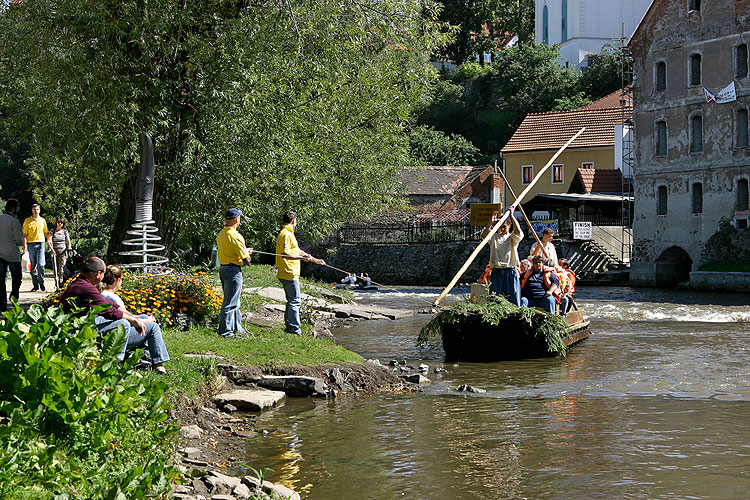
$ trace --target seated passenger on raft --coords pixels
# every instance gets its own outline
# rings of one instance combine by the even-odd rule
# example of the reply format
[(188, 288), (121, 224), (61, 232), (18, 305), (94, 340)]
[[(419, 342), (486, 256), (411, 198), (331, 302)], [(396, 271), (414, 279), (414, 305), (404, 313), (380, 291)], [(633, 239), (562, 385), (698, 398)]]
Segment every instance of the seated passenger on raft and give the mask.
[(521, 279), (521, 307), (542, 307), (546, 312), (554, 314), (557, 302), (554, 294), (559, 290), (559, 280), (552, 272), (545, 268), (543, 258), (539, 255), (533, 257), (532, 262), (532, 267), (524, 273)]

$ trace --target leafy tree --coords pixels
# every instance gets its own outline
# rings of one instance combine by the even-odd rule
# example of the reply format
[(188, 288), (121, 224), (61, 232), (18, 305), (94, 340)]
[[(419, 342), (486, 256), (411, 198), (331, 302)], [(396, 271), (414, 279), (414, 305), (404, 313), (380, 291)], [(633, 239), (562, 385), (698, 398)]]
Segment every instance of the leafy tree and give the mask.
[(476, 165), (481, 156), (479, 149), (461, 135), (455, 134), (449, 135), (430, 127), (424, 126), (419, 126), (412, 132), (410, 140), (412, 153), (419, 159), (428, 165), (450, 165), (455, 166)]
[(162, 235), (170, 249), (181, 231), (210, 241), (221, 223), (221, 213), (229, 206), (239, 206), (246, 215), (243, 231), (250, 242), (270, 245), (284, 211), (293, 208), (300, 214), (302, 236), (321, 236), (346, 219), (376, 211), (398, 194), (392, 178), (399, 167), (410, 162), (407, 130), (414, 107), (426, 103), (435, 71), (423, 62), (443, 41), (436, 24), (437, 6), (422, 0), (356, 0), (261, 2), (246, 0), (151, 0), (36, 0), (13, 4), (0, 19), (0, 96), (11, 112), (7, 120), (15, 134), (30, 133), (30, 160), (38, 196), (67, 213), (83, 200), (98, 201), (83, 212), (103, 211), (113, 218), (109, 254), (116, 252), (133, 215), (134, 176), (138, 159), (137, 135), (143, 128), (153, 134), (157, 167), (154, 212)]
[(453, 28), (453, 40), (438, 54), (443, 58), (461, 64), (484, 52), (494, 52), (499, 49), (498, 42), (506, 38), (507, 34), (517, 35), (522, 43), (534, 39), (534, 0), (443, 0), (444, 7), (439, 18)]
[[(607, 43), (602, 49), (599, 55), (590, 56), (588, 67), (583, 70), (581, 75), (579, 89), (587, 94), (594, 100), (601, 98), (617, 90), (622, 88), (623, 83), (622, 74), (622, 68), (623, 62), (621, 50)], [(632, 68), (632, 57), (628, 54), (624, 62), (628, 67)], [(626, 85), (633, 82), (627, 80)]]

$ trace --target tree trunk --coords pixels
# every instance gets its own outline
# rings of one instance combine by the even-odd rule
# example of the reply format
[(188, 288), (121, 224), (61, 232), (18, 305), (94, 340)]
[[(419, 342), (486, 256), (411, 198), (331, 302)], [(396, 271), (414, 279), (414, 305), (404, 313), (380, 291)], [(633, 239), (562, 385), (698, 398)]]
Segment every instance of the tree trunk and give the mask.
[[(118, 211), (112, 230), (108, 247), (107, 261), (111, 263), (130, 263), (136, 261), (134, 257), (120, 256), (120, 252), (135, 249), (121, 243), (130, 236), (126, 233), (135, 219), (135, 196), (136, 178), (133, 176), (126, 179), (121, 190)], [(166, 247), (163, 251), (157, 253), (170, 257), (175, 249), (179, 230), (178, 224), (170, 207), (170, 202), (158, 182), (155, 187), (153, 207), (153, 218), (158, 229), (158, 234), (162, 239), (160, 243)]]

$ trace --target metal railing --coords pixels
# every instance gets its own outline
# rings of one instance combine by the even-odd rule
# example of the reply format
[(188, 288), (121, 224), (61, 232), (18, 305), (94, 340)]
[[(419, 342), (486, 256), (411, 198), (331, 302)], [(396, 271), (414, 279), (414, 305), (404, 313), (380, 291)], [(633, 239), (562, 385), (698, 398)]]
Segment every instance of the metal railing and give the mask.
[(466, 209), (455, 209), (453, 210), (438, 210), (418, 212), (387, 212), (369, 220), (351, 222), (341, 227), (338, 232), (338, 239), (341, 243), (396, 244), (425, 243), (436, 243), (480, 240), (483, 227), (471, 226), (470, 221), (470, 211)]

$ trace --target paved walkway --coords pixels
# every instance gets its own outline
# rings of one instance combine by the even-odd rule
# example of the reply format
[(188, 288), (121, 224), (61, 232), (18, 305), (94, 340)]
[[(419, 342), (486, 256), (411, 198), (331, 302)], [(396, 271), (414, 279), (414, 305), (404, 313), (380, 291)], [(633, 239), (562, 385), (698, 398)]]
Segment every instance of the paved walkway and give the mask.
[[(28, 308), (31, 304), (37, 303), (43, 299), (48, 293), (55, 290), (54, 279), (51, 275), (45, 276), (45, 282), (46, 292), (36, 291), (38, 292), (31, 292), (32, 286), (32, 282), (30, 274), (27, 272), (23, 272), (23, 279), (20, 290), (19, 301), (20, 305), (24, 308)], [(10, 275), (6, 282), (6, 289), (8, 293), (10, 292), (11, 282)]]

